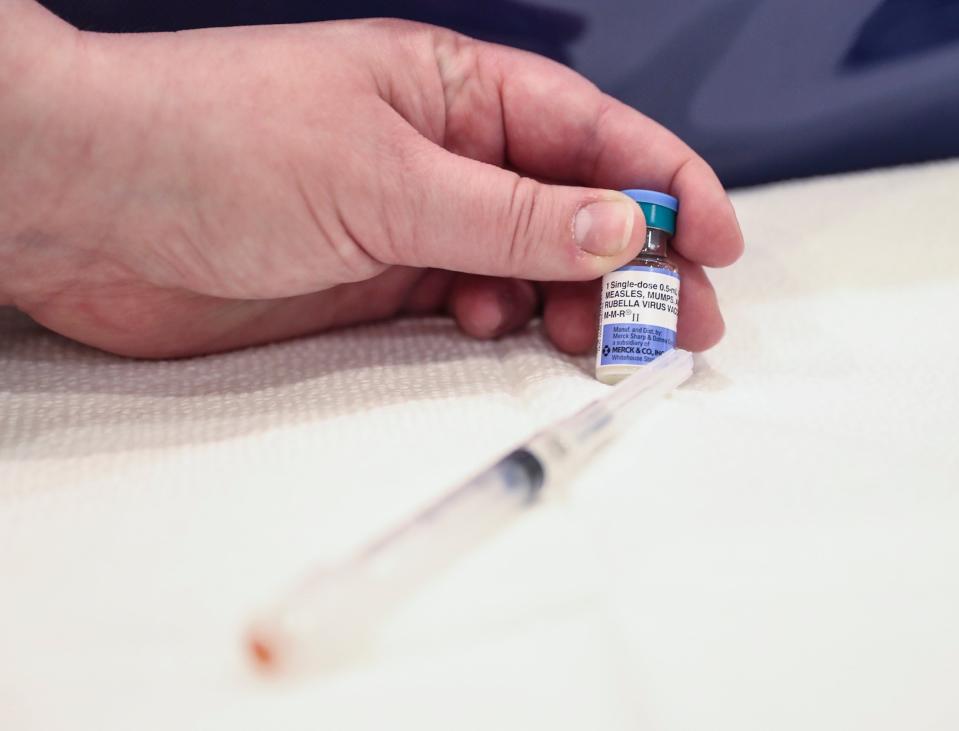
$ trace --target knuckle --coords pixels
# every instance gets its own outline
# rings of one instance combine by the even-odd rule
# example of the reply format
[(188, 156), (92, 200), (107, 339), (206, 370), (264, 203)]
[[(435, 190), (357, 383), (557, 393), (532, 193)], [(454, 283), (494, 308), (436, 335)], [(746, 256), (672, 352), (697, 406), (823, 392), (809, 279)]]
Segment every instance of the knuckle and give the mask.
[(350, 20), (350, 24), (354, 27), (363, 30), (373, 30), (394, 41), (411, 36), (417, 36), (425, 34), (431, 26), (414, 21), (398, 18), (381, 17), (377, 18), (366, 18)]
[(367, 279), (382, 270), (383, 264), (368, 250), (365, 233), (352, 224), (354, 216), (335, 200), (335, 195), (324, 205), (320, 205), (301, 174), (294, 172), (293, 181), (300, 200), (301, 209), (324, 247), (326, 254), (320, 262), (328, 275), (339, 281), (349, 282)]
[(334, 234), (327, 239), (330, 252), (339, 270), (339, 280), (346, 282), (363, 281), (381, 272), (386, 266), (370, 253), (370, 249), (351, 227), (347, 217), (338, 211), (337, 219), (339, 234)]
[(474, 81), (480, 77), (480, 69), (478, 47), (472, 40), (458, 34), (445, 32), (436, 35), (433, 42), (433, 49), (440, 81), (444, 93), (447, 109), (454, 108), (468, 82)]
[[(690, 151), (687, 157), (684, 158), (676, 167), (665, 190), (675, 192), (677, 189), (679, 182), (689, 170), (695, 167), (700, 159), (696, 154)], [(711, 172), (711, 170), (703, 160), (702, 165)]]
[(506, 219), (508, 228), (505, 234), (508, 245), (505, 250), (507, 259), (505, 263), (507, 270), (515, 274), (533, 257), (545, 233), (542, 229), (543, 210), (546, 205), (543, 185), (527, 177), (516, 176), (509, 198)]
[(394, 144), (388, 151), (384, 151), (382, 159), (390, 161), (385, 167), (391, 171), (390, 175), (379, 177), (372, 207), (377, 224), (377, 234), (371, 241), (372, 251), (380, 261), (390, 264), (398, 264), (418, 261), (426, 234), (423, 228), (428, 228), (429, 217), (427, 212), (428, 196), (423, 194), (423, 181), (429, 181), (430, 165), (430, 151), (418, 144)]

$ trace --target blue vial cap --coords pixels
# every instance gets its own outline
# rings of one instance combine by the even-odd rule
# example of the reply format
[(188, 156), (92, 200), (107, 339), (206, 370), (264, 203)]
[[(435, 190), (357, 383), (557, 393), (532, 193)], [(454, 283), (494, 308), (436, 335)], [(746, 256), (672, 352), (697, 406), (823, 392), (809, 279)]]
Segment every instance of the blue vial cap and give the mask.
[(647, 227), (663, 230), (671, 236), (675, 233), (677, 211), (678, 213), (679, 202), (677, 198), (661, 192), (638, 189), (629, 189), (621, 191), (637, 202), (643, 210), (646, 219)]

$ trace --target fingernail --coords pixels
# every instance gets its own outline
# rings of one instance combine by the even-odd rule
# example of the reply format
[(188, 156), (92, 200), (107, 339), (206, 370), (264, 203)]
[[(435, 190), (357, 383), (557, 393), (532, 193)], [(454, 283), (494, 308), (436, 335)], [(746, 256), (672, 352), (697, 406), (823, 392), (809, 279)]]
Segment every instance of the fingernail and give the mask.
[(577, 212), (574, 222), (574, 236), (579, 247), (589, 253), (599, 256), (613, 256), (624, 250), (629, 244), (637, 215), (642, 214), (639, 206), (628, 200), (601, 200), (586, 205)]

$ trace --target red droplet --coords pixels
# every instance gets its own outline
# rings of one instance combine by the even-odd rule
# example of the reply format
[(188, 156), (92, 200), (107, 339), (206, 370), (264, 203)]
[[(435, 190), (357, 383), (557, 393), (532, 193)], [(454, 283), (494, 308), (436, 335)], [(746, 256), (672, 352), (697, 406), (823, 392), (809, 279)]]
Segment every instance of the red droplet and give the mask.
[(263, 668), (268, 668), (272, 666), (275, 658), (271, 649), (265, 642), (257, 638), (252, 638), (250, 642), (250, 651), (256, 663)]

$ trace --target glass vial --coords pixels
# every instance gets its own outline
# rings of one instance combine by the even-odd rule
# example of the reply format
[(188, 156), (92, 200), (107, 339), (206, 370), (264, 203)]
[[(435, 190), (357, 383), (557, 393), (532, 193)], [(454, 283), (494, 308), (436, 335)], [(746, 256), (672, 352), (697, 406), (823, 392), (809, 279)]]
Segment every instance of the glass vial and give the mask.
[(604, 276), (602, 282), (596, 362), (596, 379), (608, 384), (615, 384), (675, 346), (680, 280), (677, 268), (666, 259), (669, 240), (675, 231), (678, 202), (676, 198), (659, 192), (635, 189), (622, 191), (637, 202), (643, 210), (647, 224), (645, 243), (638, 256), (626, 265)]

